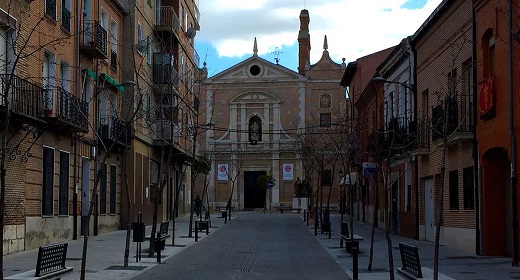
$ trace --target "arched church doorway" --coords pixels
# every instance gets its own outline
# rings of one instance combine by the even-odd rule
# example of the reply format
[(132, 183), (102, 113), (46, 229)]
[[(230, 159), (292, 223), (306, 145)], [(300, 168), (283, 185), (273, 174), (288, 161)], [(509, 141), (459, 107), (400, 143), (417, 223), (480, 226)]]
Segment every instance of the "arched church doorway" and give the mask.
[(505, 148), (495, 147), (485, 152), (482, 158), (482, 216), (483, 254), (490, 256), (512, 256), (512, 251), (513, 247), (512, 240), (512, 220), (511, 199), (510, 163), (508, 157), (508, 153)]
[(267, 175), (265, 171), (244, 171), (244, 209), (264, 208), (265, 204), (266, 190), (265, 188), (257, 185), (257, 178), (263, 175)]

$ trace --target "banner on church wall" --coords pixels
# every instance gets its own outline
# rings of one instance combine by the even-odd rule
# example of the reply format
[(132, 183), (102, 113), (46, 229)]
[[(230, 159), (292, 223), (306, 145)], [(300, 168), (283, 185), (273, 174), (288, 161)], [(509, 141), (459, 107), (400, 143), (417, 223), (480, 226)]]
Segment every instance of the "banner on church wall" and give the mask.
[(218, 164), (217, 173), (218, 173), (217, 176), (219, 181), (224, 181), (228, 180), (228, 164)]
[(282, 167), (282, 176), (283, 180), (293, 180), (293, 164), (283, 164)]

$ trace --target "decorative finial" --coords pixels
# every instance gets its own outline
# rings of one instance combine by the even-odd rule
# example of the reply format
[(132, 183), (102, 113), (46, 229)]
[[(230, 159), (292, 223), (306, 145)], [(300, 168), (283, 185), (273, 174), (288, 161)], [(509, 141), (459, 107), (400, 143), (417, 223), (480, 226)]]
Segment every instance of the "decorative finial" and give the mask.
[(206, 67), (207, 65), (207, 63), (205, 62), (203, 62), (203, 66)]
[(257, 41), (256, 36), (254, 40), (253, 56), (258, 56), (258, 52)]
[(325, 35), (324, 38), (324, 42), (323, 49), (326, 51), (328, 48), (327, 35)]
[(280, 54), (284, 52), (280, 51), (279, 51), (278, 47), (276, 47), (274, 52), (271, 53), (275, 55), (274, 61), (275, 59), (276, 64), (279, 64), (280, 59), (279, 58)]

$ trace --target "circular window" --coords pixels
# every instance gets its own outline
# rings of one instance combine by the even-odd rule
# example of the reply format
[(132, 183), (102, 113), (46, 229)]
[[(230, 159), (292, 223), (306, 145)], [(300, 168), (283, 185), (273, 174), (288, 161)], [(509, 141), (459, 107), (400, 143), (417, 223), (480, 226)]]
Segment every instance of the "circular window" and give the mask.
[(250, 67), (250, 74), (254, 76), (256, 76), (260, 74), (261, 70), (259, 66), (258, 65), (254, 65)]

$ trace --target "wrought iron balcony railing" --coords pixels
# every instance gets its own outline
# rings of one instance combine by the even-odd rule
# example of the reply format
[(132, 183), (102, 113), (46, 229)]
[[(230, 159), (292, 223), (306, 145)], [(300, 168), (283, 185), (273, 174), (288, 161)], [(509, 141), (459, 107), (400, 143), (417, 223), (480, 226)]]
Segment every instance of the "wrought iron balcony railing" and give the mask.
[(61, 20), (61, 24), (64, 29), (70, 32), (70, 25), (71, 17), (71, 13), (66, 7), (62, 7)]
[(432, 108), (432, 136), (433, 140), (437, 140), (446, 136), (449, 141), (459, 139), (461, 136), (456, 134), (464, 134), (471, 138), (471, 134), (474, 130), (474, 126), (475, 122), (473, 114), (474, 106), (472, 95), (461, 95), (455, 94), (455, 96), (447, 99), (443, 103)]
[(80, 48), (88, 54), (95, 59), (107, 59), (107, 31), (96, 21), (92, 20), (88, 20), (83, 22), (83, 30), (81, 34), (82, 38)]
[(153, 53), (153, 78), (155, 83), (160, 84), (171, 84), (178, 88), (179, 86), (179, 76), (177, 71), (174, 67), (174, 59), (173, 55), (166, 53)]
[(101, 117), (100, 120), (99, 132), (101, 140), (104, 141), (108, 149), (115, 141), (117, 148), (130, 146), (130, 142), (131, 130), (130, 126), (127, 126), (124, 120), (114, 116), (108, 117)]
[(60, 87), (45, 90), (44, 115), (48, 122), (56, 124), (59, 128), (63, 128), (72, 131), (88, 131), (88, 103), (73, 95), (66, 90)]
[(176, 12), (173, 7), (169, 6), (160, 6), (156, 8), (156, 31), (173, 32), (178, 36), (181, 30), (180, 26), (180, 22)]
[(4, 98), (7, 93), (8, 109), (12, 112), (20, 116), (36, 120), (39, 120), (43, 115), (43, 107), (44, 89), (41, 87), (27, 80), (15, 75), (8, 75), (2, 74), (0, 77), (0, 107), (5, 108), (6, 104)]

